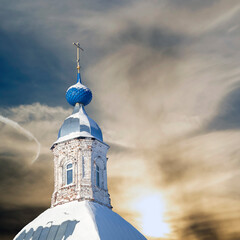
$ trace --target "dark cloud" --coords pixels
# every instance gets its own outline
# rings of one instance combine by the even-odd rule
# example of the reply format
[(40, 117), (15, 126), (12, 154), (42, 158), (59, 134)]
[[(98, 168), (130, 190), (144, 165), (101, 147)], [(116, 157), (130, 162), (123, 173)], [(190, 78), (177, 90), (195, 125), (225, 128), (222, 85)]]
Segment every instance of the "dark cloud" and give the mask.
[[(13, 158), (12, 154), (8, 154), (7, 158), (5, 153), (5, 157), (0, 156), (0, 168), (1, 166), (0, 175), (1, 184), (0, 186), (1, 198), (0, 202), (2, 205), (11, 204), (21, 205), (22, 203), (32, 201), (33, 199), (37, 200), (36, 196), (37, 197), (41, 198), (43, 203), (49, 202), (51, 194), (51, 189), (53, 185), (51, 170), (49, 172), (48, 168), (43, 167), (36, 164), (33, 166), (27, 166), (24, 161), (20, 159), (16, 156)], [(48, 195), (49, 199), (45, 197), (46, 193)], [(27, 199), (29, 195), (30, 199)], [(49, 179), (46, 178), (49, 176)]]
[[(0, 60), (1, 82), (0, 94), (2, 97), (1, 106), (16, 105), (16, 103), (28, 104), (37, 101), (54, 105), (59, 104), (59, 101), (64, 101), (64, 99), (59, 96), (64, 94), (65, 86), (59, 77), (59, 74), (66, 77), (66, 68), (62, 66), (58, 59), (61, 59), (57, 53), (56, 49), (54, 51), (47, 46), (47, 38), (44, 44), (42, 42), (42, 37), (39, 31), (35, 37), (36, 30), (29, 30), (28, 32), (8, 31), (1, 29)], [(52, 91), (57, 87), (61, 91)]]
[(207, 132), (208, 131), (237, 130), (240, 128), (240, 87), (238, 86), (236, 87), (235, 87), (224, 97), (219, 105), (217, 114), (216, 114), (206, 127)]
[(124, 153), (128, 153), (132, 152), (137, 151), (137, 149), (133, 149), (129, 147), (114, 143), (108, 142), (110, 143), (106, 143), (110, 146), (109, 153), (110, 154), (115, 154)]
[(120, 1), (116, 0), (110, 1), (112, 0), (106, 0), (102, 1), (98, 0), (93, 0), (87, 1), (89, 0), (85, 0), (80, 2), (76, 1), (75, 1), (79, 8), (82, 7), (83, 7), (86, 9), (91, 9), (96, 11), (100, 11), (104, 12), (109, 11), (114, 11), (114, 9), (124, 6), (126, 4), (131, 4), (132, 0), (128, 1), (126, 0)]
[(190, 8), (194, 10), (199, 10), (199, 9), (211, 7), (214, 4), (220, 2), (219, 0), (200, 0), (202, 1), (196, 0), (170, 0), (170, 3), (176, 5), (181, 8)]
[[(177, 54), (177, 46), (182, 43), (183, 39), (182, 35), (174, 33), (166, 29), (160, 29), (156, 26), (149, 28), (141, 27), (141, 23), (132, 23), (129, 28), (128, 19), (125, 20), (127, 27), (118, 33), (116, 37), (109, 36), (108, 40), (108, 47), (105, 46), (101, 49), (95, 47), (89, 39), (97, 38), (102, 39), (102, 33), (87, 28), (79, 33), (78, 29), (86, 20), (83, 13), (81, 17), (82, 9), (94, 11), (101, 11), (97, 6), (101, 6), (102, 10), (107, 11), (113, 7), (125, 6), (123, 1), (120, 5), (115, 2), (81, 1), (81, 3), (74, 1), (67, 6), (63, 3), (53, 9), (47, 7), (49, 3), (43, 2), (37, 6), (26, 1), (29, 7), (25, 9), (19, 5), (15, 6), (6, 3), (3, 14), (1, 16), (0, 32), (1, 36), (0, 53), (1, 86), (0, 93), (2, 97), (1, 106), (13, 106), (19, 104), (29, 104), (33, 102), (38, 102), (54, 106), (59, 105), (68, 106), (63, 96), (68, 86), (75, 81), (73, 52), (76, 49), (72, 48), (71, 56), (68, 50), (71, 46), (72, 41), (80, 40), (86, 50), (88, 55), (83, 64), (88, 65), (88, 63), (96, 61), (96, 59), (103, 58), (105, 54), (127, 44), (141, 44), (142, 46), (160, 50), (165, 54), (173, 55)], [(69, 14), (73, 17), (68, 20), (61, 20), (61, 16), (63, 18)], [(77, 22), (71, 21), (74, 17), (78, 20)], [(11, 21), (7, 20), (9, 15), (11, 15)], [(59, 21), (52, 21), (55, 17)], [(58, 38), (59, 35), (65, 37)], [(75, 35), (78, 39), (73, 39)], [(79, 12), (75, 11), (79, 8)]]
[[(53, 6), (46, 1), (41, 2), (41, 4), (31, 4), (33, 2), (23, 1), (29, 7), (25, 8), (20, 4), (13, 5), (6, 2), (0, 16), (0, 33), (1, 37), (0, 42), (0, 59), (1, 83), (0, 94), (2, 98), (0, 106), (14, 106), (20, 104), (29, 104), (33, 102), (38, 102), (52, 106), (61, 105), (68, 106), (63, 96), (69, 85), (75, 82), (76, 78), (74, 70), (75, 49), (72, 46), (72, 53), (68, 51), (73, 41), (81, 40), (82, 45), (88, 49), (88, 56), (100, 57), (97, 51), (92, 51), (91, 42), (84, 39), (86, 35), (96, 35), (87, 29), (80, 33), (77, 28), (81, 25), (81, 17), (84, 21), (83, 9), (86, 11), (106, 11), (115, 7), (124, 5), (124, 1), (118, 3), (115, 1), (80, 1), (72, 1), (67, 4), (63, 3)], [(78, 21), (74, 23), (71, 19), (75, 17)], [(88, 58), (82, 65), (87, 65)], [(84, 44), (84, 42), (88, 42), (88, 46)], [(67, 19), (70, 14), (71, 18)]]
[(126, 28), (122, 33), (118, 33), (117, 39), (117, 43), (119, 46), (127, 44), (138, 44), (142, 45), (143, 48), (152, 48), (155, 50), (161, 51), (164, 54), (168, 55), (173, 55), (173, 56), (177, 54), (177, 50), (183, 43), (185, 39), (183, 35), (171, 32), (169, 30), (156, 27), (151, 28), (151, 27), (146, 28), (140, 24), (136, 26), (136, 23), (128, 23)]
[[(179, 239), (185, 239), (190, 240), (194, 239), (203, 240), (234, 240), (239, 239), (239, 234), (237, 229), (237, 225), (239, 220), (239, 216), (235, 215), (230, 210), (229, 212), (223, 211), (221, 215), (217, 214), (209, 214), (204, 211), (200, 211), (200, 210), (196, 208), (195, 213), (189, 214), (187, 213), (182, 219), (178, 219), (179, 222), (182, 222), (178, 228), (179, 234)], [(231, 229), (228, 227), (231, 226)]]
[[(44, 175), (49, 175), (46, 170), (44, 170), (36, 166), (36, 165), (32, 168), (26, 165), (19, 157), (11, 153), (0, 153), (0, 179), (1, 183), (0, 188), (0, 193), (1, 197), (0, 204), (0, 239), (11, 239), (27, 224), (35, 218), (47, 208), (48, 208), (50, 203), (49, 201), (51, 194), (49, 187), (53, 184), (51, 181), (46, 181)], [(38, 199), (42, 199), (40, 201), (42, 205), (38, 206)], [(46, 199), (48, 203), (44, 202), (45, 195), (47, 195)]]
[(26, 206), (17, 207), (15, 206), (9, 206), (7, 207), (0, 207), (0, 238), (8, 240), (13, 239), (13, 238), (22, 228), (39, 215), (44, 211), (46, 210), (46, 208), (41, 206), (32, 206), (34, 207)]
[(164, 186), (178, 183), (179, 184), (180, 182), (184, 182), (188, 179), (192, 179), (193, 170), (193, 166), (188, 162), (190, 161), (185, 161), (177, 154), (176, 153), (176, 149), (174, 149), (175, 153), (175, 154), (164, 155), (162, 156), (162, 160), (158, 161), (158, 164), (160, 172), (162, 172), (162, 181), (164, 182)]
[(186, 239), (190, 239), (209, 240), (218, 240), (223, 239), (219, 237), (217, 222), (210, 217), (202, 213), (193, 215), (188, 217), (187, 221), (187, 225), (183, 231), (182, 236), (182, 238)]

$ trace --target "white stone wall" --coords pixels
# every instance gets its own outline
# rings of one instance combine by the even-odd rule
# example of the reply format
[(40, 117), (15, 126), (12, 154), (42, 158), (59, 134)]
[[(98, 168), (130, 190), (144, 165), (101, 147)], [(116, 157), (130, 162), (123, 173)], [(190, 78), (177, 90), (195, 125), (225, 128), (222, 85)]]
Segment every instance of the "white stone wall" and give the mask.
[[(86, 138), (82, 139), (72, 139), (68, 141), (60, 143), (54, 145), (52, 149), (54, 156), (54, 191), (52, 197), (52, 206), (54, 206), (75, 200), (91, 200), (107, 206), (111, 208), (110, 198), (107, 187), (107, 160), (106, 155), (109, 147), (103, 143), (93, 139)], [(65, 166), (69, 163), (73, 163), (73, 183), (66, 186), (66, 173)], [(96, 186), (96, 164), (100, 170), (100, 186)]]

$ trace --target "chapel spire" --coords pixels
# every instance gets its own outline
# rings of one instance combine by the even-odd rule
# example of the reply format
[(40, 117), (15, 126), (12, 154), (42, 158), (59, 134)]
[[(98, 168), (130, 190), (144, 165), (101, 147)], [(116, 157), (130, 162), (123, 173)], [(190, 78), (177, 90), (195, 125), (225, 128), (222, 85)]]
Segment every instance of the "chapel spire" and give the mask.
[(111, 209), (112, 208), (107, 185), (107, 152), (109, 147), (103, 140), (102, 131), (96, 122), (88, 116), (84, 108), (84, 107), (92, 101), (92, 91), (81, 83), (80, 68), (80, 50), (83, 50), (78, 42), (73, 44), (77, 47), (77, 61), (78, 79), (77, 83), (68, 88), (66, 92), (66, 98), (69, 104), (74, 105), (73, 113), (65, 119), (59, 131), (58, 138), (51, 148), (53, 152), (54, 156), (55, 181), (54, 192), (52, 196), (52, 207), (74, 201), (92, 201), (104, 205)]

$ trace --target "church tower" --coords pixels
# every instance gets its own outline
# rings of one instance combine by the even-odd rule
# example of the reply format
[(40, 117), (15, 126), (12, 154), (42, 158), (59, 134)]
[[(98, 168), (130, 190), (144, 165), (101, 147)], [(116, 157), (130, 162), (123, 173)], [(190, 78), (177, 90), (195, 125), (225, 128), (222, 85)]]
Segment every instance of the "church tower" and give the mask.
[(65, 120), (59, 131), (58, 138), (51, 148), (54, 155), (54, 192), (52, 196), (52, 206), (54, 206), (75, 200), (81, 201), (84, 200), (90, 200), (111, 208), (110, 199), (107, 186), (107, 159), (106, 155), (109, 148), (107, 144), (103, 142), (102, 132), (97, 123), (87, 115), (84, 107), (92, 101), (92, 94), (91, 90), (82, 84), (80, 69), (80, 52), (81, 48), (79, 43), (73, 43), (77, 48), (77, 83), (68, 88), (66, 94), (66, 98), (70, 105), (74, 106), (73, 113), (68, 117)]
[(27, 225), (15, 236), (14, 240), (147, 240), (144, 236), (128, 222), (112, 210), (107, 184), (107, 152), (109, 147), (103, 140), (102, 134), (101, 130), (95, 121), (88, 116), (84, 108), (92, 99), (92, 95), (91, 90), (82, 84), (80, 72), (80, 58), (79, 56), (81, 48), (78, 42), (73, 44), (77, 47), (77, 83), (68, 88), (66, 92), (66, 99), (74, 108), (72, 114), (65, 119), (59, 131), (58, 137), (51, 147), (54, 157), (54, 190), (51, 201), (51, 207), (45, 211)]

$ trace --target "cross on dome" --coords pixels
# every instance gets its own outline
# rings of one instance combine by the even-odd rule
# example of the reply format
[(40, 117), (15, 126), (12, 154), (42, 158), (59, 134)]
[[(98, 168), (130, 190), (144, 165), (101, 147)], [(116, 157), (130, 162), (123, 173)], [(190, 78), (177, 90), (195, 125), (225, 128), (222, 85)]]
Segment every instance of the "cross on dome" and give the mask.
[(83, 50), (83, 48), (81, 48), (79, 42), (75, 43), (73, 43), (77, 48), (77, 83), (68, 88), (67, 92), (66, 93), (66, 98), (69, 104), (73, 106), (74, 106), (78, 103), (84, 105), (84, 106), (90, 103), (92, 99), (92, 94), (91, 90), (82, 84), (80, 70), (80, 50), (84, 51)]
[(74, 44), (77, 48), (77, 65), (78, 73), (80, 73), (80, 66), (81, 68), (80, 63), (80, 50), (83, 51), (84, 51), (83, 47), (82, 49), (79, 42), (75, 42), (77, 43), (73, 42), (73, 46)]

